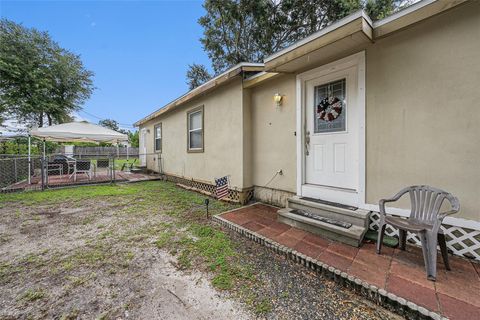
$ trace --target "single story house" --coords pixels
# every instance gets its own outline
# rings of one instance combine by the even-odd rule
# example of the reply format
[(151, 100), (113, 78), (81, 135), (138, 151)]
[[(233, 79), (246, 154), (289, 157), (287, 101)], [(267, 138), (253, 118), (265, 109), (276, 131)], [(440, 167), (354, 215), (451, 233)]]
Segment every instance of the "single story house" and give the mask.
[[(405, 186), (427, 184), (446, 190), (457, 196), (462, 204), (460, 213), (444, 220), (449, 247), (456, 253), (480, 259), (480, 1), (448, 0), (424, 0), (375, 23), (361, 10), (266, 58), (263, 63), (241, 63), (187, 93), (135, 123), (139, 127), (141, 162), (150, 169), (164, 174), (170, 179), (210, 192), (214, 192), (214, 178), (228, 175), (230, 179), (230, 197), (243, 203), (252, 198), (279, 206), (287, 206), (289, 199), (301, 197), (320, 199), (353, 207), (371, 214), (367, 227), (375, 228), (379, 199), (390, 197)], [(404, 202), (390, 210), (399, 215), (408, 215)]]

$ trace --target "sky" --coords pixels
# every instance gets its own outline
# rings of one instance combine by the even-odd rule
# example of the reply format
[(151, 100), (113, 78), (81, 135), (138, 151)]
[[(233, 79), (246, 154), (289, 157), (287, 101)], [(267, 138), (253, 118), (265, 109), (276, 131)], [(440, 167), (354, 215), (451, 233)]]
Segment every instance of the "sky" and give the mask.
[(100, 119), (109, 118), (120, 122), (123, 128), (132, 130), (133, 123), (188, 91), (185, 75), (189, 64), (199, 63), (211, 66), (199, 40), (203, 30), (197, 21), (204, 13), (201, 1), (132, 1), (8, 1), (0, 0), (0, 16), (29, 27), (48, 32), (60, 46), (80, 55), (85, 67), (95, 73), (94, 80), (95, 91), (78, 114), (78, 118), (97, 123)]

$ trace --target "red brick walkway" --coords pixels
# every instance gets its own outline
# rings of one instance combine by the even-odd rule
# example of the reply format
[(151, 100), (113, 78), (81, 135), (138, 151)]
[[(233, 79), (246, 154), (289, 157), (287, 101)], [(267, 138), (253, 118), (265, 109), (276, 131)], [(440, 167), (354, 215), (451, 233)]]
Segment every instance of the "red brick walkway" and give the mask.
[(451, 271), (446, 271), (440, 256), (437, 270), (437, 282), (427, 281), (426, 277), (421, 249), (413, 246), (407, 246), (407, 252), (383, 246), (381, 255), (375, 254), (375, 245), (371, 243), (364, 243), (360, 249), (328, 240), (316, 235), (292, 227), (276, 221), (278, 208), (262, 204), (256, 204), (222, 214), (222, 218), (269, 238), (281, 244), (345, 272), (369, 283), (451, 319), (480, 319), (480, 264), (471, 262), (454, 256), (450, 256)]

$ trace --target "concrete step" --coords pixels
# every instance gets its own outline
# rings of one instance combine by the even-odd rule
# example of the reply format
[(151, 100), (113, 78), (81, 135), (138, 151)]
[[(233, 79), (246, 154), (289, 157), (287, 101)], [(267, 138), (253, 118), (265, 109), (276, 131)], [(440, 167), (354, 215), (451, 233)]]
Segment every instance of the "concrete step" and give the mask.
[(368, 228), (369, 220), (369, 212), (365, 210), (359, 209), (353, 210), (349, 209), (306, 200), (296, 196), (293, 197), (288, 199), (288, 208), (302, 210), (319, 216), (353, 224), (355, 226), (363, 227), (364, 228)]
[(359, 247), (362, 241), (363, 237), (367, 230), (364, 226), (352, 225), (348, 229), (336, 225), (324, 222), (297, 214), (292, 212), (292, 209), (288, 208), (277, 210), (278, 217), (278, 221), (289, 225), (324, 237), (332, 240), (341, 242), (352, 246)]

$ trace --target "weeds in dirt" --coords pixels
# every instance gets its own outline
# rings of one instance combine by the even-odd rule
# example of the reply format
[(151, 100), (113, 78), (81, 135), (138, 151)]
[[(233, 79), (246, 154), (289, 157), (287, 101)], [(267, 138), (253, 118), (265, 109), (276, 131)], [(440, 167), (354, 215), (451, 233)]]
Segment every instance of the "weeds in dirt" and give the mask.
[(255, 312), (258, 314), (265, 314), (271, 311), (272, 307), (271, 303), (270, 302), (267, 298), (263, 298), (255, 307)]
[[(13, 203), (17, 206), (29, 207), (46, 206), (61, 211), (62, 204), (77, 207), (90, 207), (89, 203), (105, 203), (105, 207), (99, 207), (74, 219), (69, 223), (91, 231), (82, 237), (82, 245), (68, 250), (54, 249), (38, 254), (25, 255), (22, 259), (7, 263), (0, 261), (0, 282), (12, 280), (14, 275), (33, 276), (27, 272), (36, 270), (36, 277), (45, 278), (63, 279), (65, 295), (90, 285), (93, 280), (100, 279), (101, 274), (113, 275), (124, 272), (131, 266), (137, 249), (150, 246), (176, 254), (178, 268), (184, 270), (204, 270), (212, 273), (212, 285), (219, 289), (230, 290), (234, 288), (237, 282), (253, 282), (254, 276), (250, 269), (242, 264), (241, 257), (237, 256), (234, 243), (221, 231), (207, 219), (204, 204), (204, 196), (178, 188), (173, 183), (161, 182), (147, 182), (135, 184), (91, 186), (41, 192), (33, 192), (14, 194), (0, 194), (0, 202)], [(36, 220), (32, 219), (33, 214), (23, 213), (13, 215), (20, 225), (27, 223), (29, 227), (41, 226), (48, 219), (58, 218), (38, 215)], [(211, 199), (209, 208), (211, 214), (217, 214), (237, 207)], [(31, 289), (22, 294), (22, 301), (36, 301), (46, 296), (44, 291)], [(78, 309), (69, 313), (67, 309), (62, 316), (65, 320), (78, 314)], [(116, 217), (108, 223), (101, 219), (105, 214)]]
[(97, 277), (97, 273), (93, 272), (89, 274), (84, 276), (69, 276), (68, 275), (67, 280), (70, 281), (70, 286), (73, 288), (86, 284), (88, 281), (93, 280)]
[(113, 235), (113, 231), (109, 230), (109, 231), (102, 232), (99, 236), (99, 239), (103, 240), (104, 239), (109, 238)]
[(165, 230), (165, 231), (160, 232), (156, 241), (155, 240), (155, 245), (160, 249), (164, 248), (171, 240), (173, 238), (174, 234), (173, 232), (169, 230)]
[(187, 248), (182, 250), (178, 257), (178, 262), (177, 264), (180, 270), (183, 270), (191, 268), (192, 264), (191, 257), (191, 251)]
[(60, 320), (73, 320), (77, 319), (80, 313), (81, 312), (77, 309), (75, 309), (66, 314), (63, 314), (60, 318)]
[(241, 295), (248, 306), (250, 306), (255, 313), (259, 316), (267, 314), (271, 311), (272, 307), (270, 300), (264, 296), (260, 296), (256, 293), (251, 290), (248, 285), (244, 284), (240, 290)]
[[(125, 318), (126, 313), (133, 315), (151, 292), (152, 264), (159, 264), (162, 256), (167, 252), (176, 256), (176, 267), (186, 271), (182, 276), (188, 276), (189, 271), (204, 271), (208, 273), (212, 285), (221, 290), (226, 290), (247, 304), (250, 310), (262, 317), (268, 317), (275, 303), (269, 299), (281, 292), (280, 297), (283, 301), (293, 300), (283, 289), (267, 293), (257, 288), (269, 287), (262, 271), (272, 267), (270, 262), (265, 269), (256, 254), (245, 251), (244, 242), (226, 234), (206, 216), (204, 202), (205, 196), (178, 188), (173, 183), (156, 181), (132, 184), (89, 186), (68, 189), (10, 194), (0, 194), (0, 222), (7, 232), (0, 236), (0, 250), (7, 248), (0, 256), (0, 300), (7, 308), (0, 308), (0, 318), (45, 318), (64, 319)], [(211, 199), (209, 208), (212, 215), (233, 209), (237, 206)], [(274, 263), (275, 276), (282, 273)], [(39, 210), (56, 214), (38, 214)], [(162, 265), (172, 266), (163, 260)]]
[(44, 289), (29, 289), (23, 293), (20, 298), (20, 300), (31, 302), (44, 298), (46, 294), (45, 293), (43, 290)]

